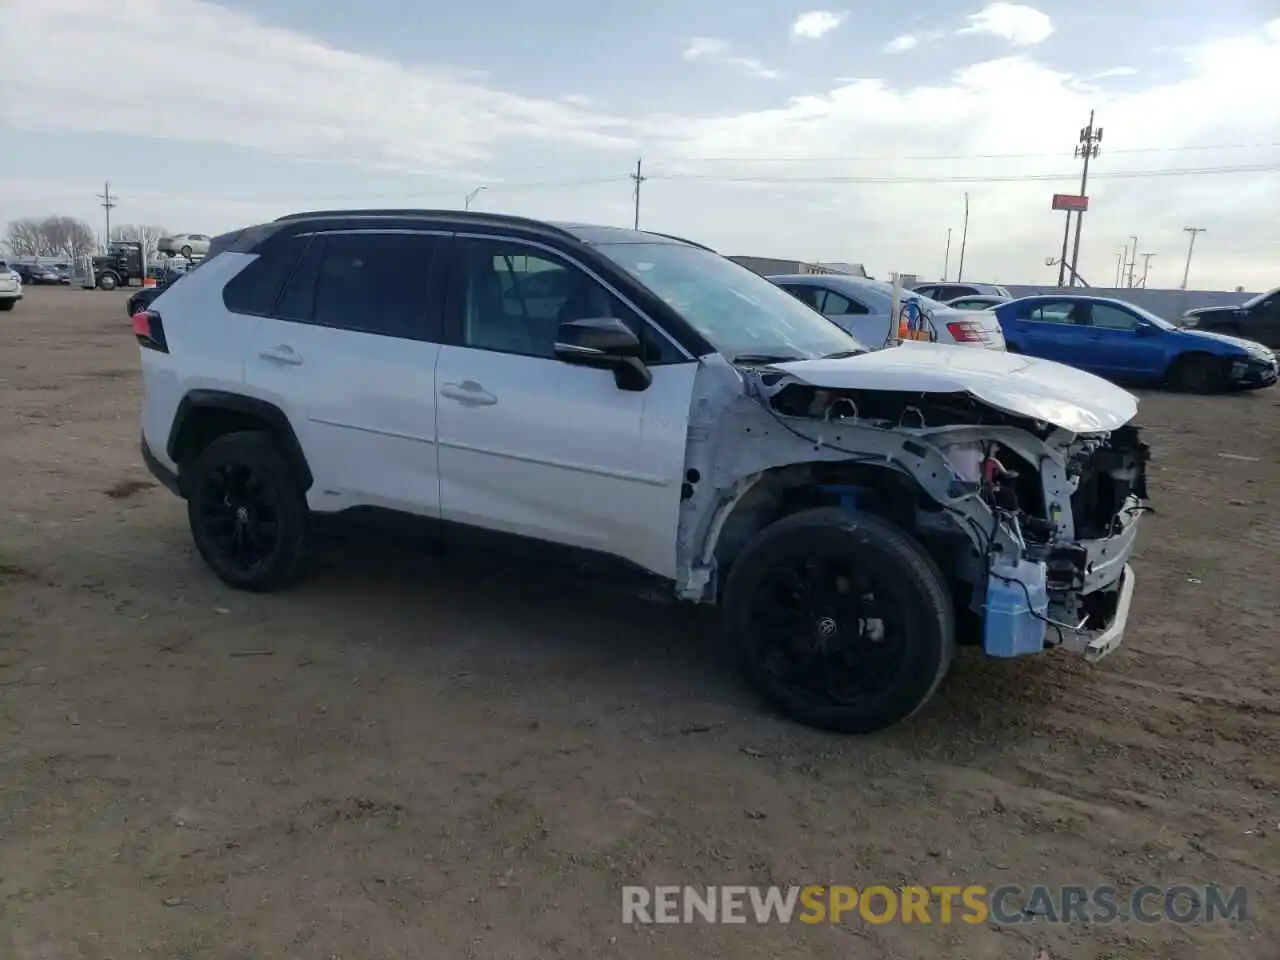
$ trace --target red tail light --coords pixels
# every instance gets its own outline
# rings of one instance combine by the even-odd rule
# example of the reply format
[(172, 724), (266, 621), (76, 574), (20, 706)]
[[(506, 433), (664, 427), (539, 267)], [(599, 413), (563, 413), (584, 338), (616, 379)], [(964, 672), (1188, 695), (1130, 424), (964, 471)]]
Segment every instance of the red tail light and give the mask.
[(979, 325), (971, 321), (952, 321), (947, 324), (947, 328), (956, 343), (979, 343), (986, 342), (987, 337)]
[(150, 349), (165, 353), (169, 352), (160, 313), (150, 310), (142, 310), (131, 316), (133, 331), (138, 342), (143, 348)]

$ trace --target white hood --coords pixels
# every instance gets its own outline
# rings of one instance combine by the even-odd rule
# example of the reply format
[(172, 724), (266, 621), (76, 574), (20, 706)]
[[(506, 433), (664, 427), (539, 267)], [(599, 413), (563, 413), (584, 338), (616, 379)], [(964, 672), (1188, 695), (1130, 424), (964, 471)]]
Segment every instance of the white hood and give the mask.
[(1076, 434), (1111, 431), (1125, 424), (1136, 416), (1138, 401), (1134, 395), (1097, 376), (1057, 363), (999, 351), (976, 350), (948, 345), (908, 341), (899, 346), (842, 359), (792, 361), (770, 365), (812, 386), (836, 389), (856, 389), (932, 393), (967, 393), (997, 410), (1046, 422)]

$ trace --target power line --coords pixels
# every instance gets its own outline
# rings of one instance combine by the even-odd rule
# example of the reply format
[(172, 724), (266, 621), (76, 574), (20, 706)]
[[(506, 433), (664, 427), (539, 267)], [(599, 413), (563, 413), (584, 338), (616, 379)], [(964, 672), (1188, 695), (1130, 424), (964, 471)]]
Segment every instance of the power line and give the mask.
[[(786, 177), (761, 175), (729, 176), (694, 174), (650, 174), (645, 179), (669, 181), (695, 181), (729, 183), (802, 183), (825, 184), (855, 183), (893, 184), (997, 183), (1006, 182), (1052, 182), (1072, 179), (1077, 175), (1072, 172), (1038, 174), (980, 175), (962, 175), (927, 177), (917, 176), (802, 176)], [(1214, 175), (1273, 172), (1280, 171), (1280, 163), (1123, 171), (1094, 174), (1095, 179), (1138, 179), (1162, 177)]]
[[(1026, 159), (1058, 156), (1058, 153), (1036, 152), (1032, 153), (1006, 153), (935, 155), (854, 155), (821, 157), (787, 156), (775, 157), (735, 156), (672, 158), (661, 163), (805, 163), (895, 161), (948, 161), (978, 159)], [(1187, 145), (1156, 147), (1140, 147), (1108, 150), (1111, 155), (1118, 155), (1206, 151), (1280, 148), (1280, 141), (1267, 143), (1206, 145)]]

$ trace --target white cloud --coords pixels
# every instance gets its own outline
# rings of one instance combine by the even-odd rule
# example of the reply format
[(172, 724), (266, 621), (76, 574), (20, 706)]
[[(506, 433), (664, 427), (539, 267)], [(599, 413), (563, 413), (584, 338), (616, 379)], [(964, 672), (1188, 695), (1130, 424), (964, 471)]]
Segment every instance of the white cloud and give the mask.
[(884, 53), (891, 54), (899, 54), (911, 51), (919, 46), (920, 40), (919, 36), (912, 34), (904, 34), (896, 37), (887, 42), (882, 49)]
[[(975, 64), (932, 82), (855, 79), (810, 96), (757, 98), (760, 108), (691, 116), (679, 94), (669, 94), (670, 115), (611, 116), (582, 100), (602, 92), (578, 80), (556, 100), (508, 94), (477, 75), (428, 66), (412, 67), (342, 50), (197, 0), (0, 2), (0, 150), (22, 142), (21, 127), (129, 134), (367, 166), (407, 169), (446, 166), (466, 182), (440, 186), (430, 202), (457, 204), (475, 183), (489, 184), (484, 208), (556, 219), (630, 224), (628, 169), (644, 155), (641, 224), (698, 239), (726, 251), (864, 262), (881, 277), (891, 270), (940, 274), (947, 227), (959, 230), (965, 191), (972, 197), (965, 275), (981, 279), (1036, 282), (1057, 277), (1042, 261), (1060, 248), (1062, 218), (1048, 209), (1051, 193), (1076, 189), (1079, 168), (1071, 152), (1092, 107), (1107, 134), (1091, 173), (1080, 270), (1093, 283), (1107, 282), (1124, 239), (1135, 232), (1154, 257), (1152, 285), (1180, 281), (1186, 222), (1210, 228), (1197, 242), (1193, 271), (1199, 282), (1256, 289), (1273, 286), (1280, 203), (1280, 148), (1149, 152), (1153, 147), (1273, 143), (1280, 138), (1280, 18), (1160, 56), (1170, 81), (1144, 76), (1104, 87), (1093, 77), (1052, 70), (1028, 53)], [(318, 166), (316, 183), (265, 184), (253, 152), (241, 164), (214, 172), (216, 188), (197, 175), (165, 180), (152, 194), (113, 171), (113, 189), (130, 198), (129, 219), (223, 229), (284, 211), (312, 193), (361, 196), (362, 179)], [(25, 180), (0, 180), (0, 217), (48, 211), (101, 216), (91, 199), (105, 160), (87, 156), (83, 169), (63, 183), (33, 167), (13, 167)], [(1254, 174), (1107, 179), (1114, 172), (1241, 165), (1265, 168)], [(684, 51), (688, 59), (744, 68), (732, 44), (705, 37)], [(577, 169), (614, 182), (552, 190), (515, 190), (521, 181), (564, 180)], [(424, 202), (421, 180), (406, 177), (402, 196), (393, 183), (375, 188), (385, 204)], [(530, 168), (530, 153), (557, 151), (553, 167)], [(121, 140), (114, 171), (132, 162), (127, 141)], [(950, 177), (986, 178), (986, 182), (932, 182)], [(1044, 174), (1064, 174), (1059, 181), (1026, 180)]]
[(482, 85), (476, 75), (443, 67), (416, 68), (330, 47), (302, 34), (264, 25), (254, 17), (199, 0), (142, 0), (130, 3), (103, 3), (98, 0), (43, 0), (0, 4), (0, 123), (22, 128), (147, 135), (170, 140), (229, 144), (286, 155), (370, 162), (396, 168), (422, 170), (484, 160), (505, 140), (529, 139), (591, 147), (631, 145), (621, 122), (573, 105), (502, 92)]
[(1095, 80), (1133, 76), (1136, 76), (1139, 72), (1136, 68), (1125, 66), (1118, 66), (1097, 72), (1089, 76), (1088, 79)]
[[(663, 193), (673, 198), (662, 222), (674, 232), (689, 230), (715, 245), (731, 238), (733, 251), (863, 261), (882, 274), (890, 270), (940, 274), (946, 228), (960, 226), (965, 191), (971, 194), (972, 211), (965, 274), (1013, 282), (1053, 281), (1042, 261), (1060, 245), (1062, 217), (1049, 211), (1051, 193), (1078, 189), (1079, 167), (1071, 152), (1092, 108), (1106, 133), (1100, 158), (1091, 166), (1091, 206), (1083, 234), (1081, 272), (1094, 283), (1106, 283), (1125, 237), (1137, 232), (1145, 249), (1163, 253), (1152, 266), (1174, 263), (1185, 249), (1184, 222), (1209, 226), (1220, 246), (1197, 244), (1196, 269), (1203, 282), (1215, 275), (1224, 286), (1273, 287), (1275, 241), (1280, 238), (1272, 212), (1280, 207), (1280, 148), (1176, 149), (1208, 145), (1275, 144), (1280, 116), (1280, 18), (1231, 38), (1206, 41), (1171, 62), (1182, 78), (1137, 89), (1110, 90), (1019, 55), (963, 67), (945, 82), (914, 86), (864, 79), (764, 109), (713, 118), (662, 117), (651, 122), (646, 144), (666, 135), (667, 159), (646, 156), (648, 202), (658, 207)], [(1252, 174), (1112, 178), (1113, 173), (1261, 166)], [(792, 196), (791, 204), (775, 204), (763, 195), (783, 190)], [(754, 158), (710, 163), (686, 158)], [(664, 173), (706, 180), (661, 180)], [(747, 190), (753, 200), (745, 204), (732, 199)], [(1153, 278), (1175, 286), (1181, 275)], [(967, 176), (983, 182), (937, 182)]]
[(799, 39), (818, 39), (839, 28), (843, 23), (848, 15), (844, 12), (835, 12), (827, 10), (816, 10), (802, 13), (794, 22), (791, 29), (792, 37)]
[(1025, 5), (996, 0), (978, 12), (967, 17), (969, 25), (957, 31), (958, 34), (986, 34), (1004, 39), (1017, 46), (1029, 46), (1044, 42), (1054, 31), (1052, 20), (1048, 15), (1034, 8)]
[(703, 61), (721, 64), (764, 79), (776, 79), (782, 76), (780, 72), (766, 66), (756, 58), (738, 55), (729, 41), (720, 38), (694, 37), (686, 41), (681, 52), (682, 58), (691, 62)]

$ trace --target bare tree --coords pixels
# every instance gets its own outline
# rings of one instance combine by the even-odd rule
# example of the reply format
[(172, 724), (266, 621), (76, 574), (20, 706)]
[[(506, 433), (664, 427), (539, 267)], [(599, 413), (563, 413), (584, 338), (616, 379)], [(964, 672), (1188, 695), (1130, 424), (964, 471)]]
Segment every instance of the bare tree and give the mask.
[(159, 256), (158, 247), (158, 241), (165, 236), (170, 235), (170, 231), (160, 226), (127, 224), (113, 228), (111, 240), (116, 241), (141, 242), (147, 262), (152, 263), (156, 262)]
[(9, 222), (5, 239), (14, 257), (61, 257), (74, 258), (92, 253), (96, 245), (93, 231), (86, 223), (74, 217), (57, 215), (40, 218), (25, 218)]

